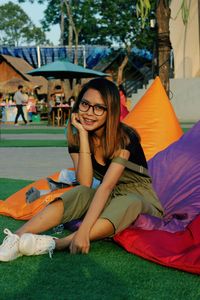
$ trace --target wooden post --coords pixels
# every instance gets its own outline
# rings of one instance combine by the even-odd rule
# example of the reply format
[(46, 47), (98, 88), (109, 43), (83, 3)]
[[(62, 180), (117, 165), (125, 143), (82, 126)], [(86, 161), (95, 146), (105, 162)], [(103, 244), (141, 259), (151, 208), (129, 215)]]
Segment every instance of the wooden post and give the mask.
[(53, 80), (48, 78), (47, 77), (48, 83), (47, 95), (47, 99), (48, 115), (48, 125), (51, 125), (51, 120), (50, 111), (51, 107), (49, 102), (51, 93), (52, 93), (53, 85)]

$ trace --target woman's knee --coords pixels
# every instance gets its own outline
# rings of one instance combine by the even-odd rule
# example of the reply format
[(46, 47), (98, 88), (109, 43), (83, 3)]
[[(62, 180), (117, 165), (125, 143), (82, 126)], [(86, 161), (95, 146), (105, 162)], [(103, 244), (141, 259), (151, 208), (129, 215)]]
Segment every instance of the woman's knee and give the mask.
[(51, 203), (49, 203), (47, 207), (52, 207), (53, 208), (54, 207), (58, 209), (63, 209), (64, 212), (64, 204), (62, 198), (58, 197), (59, 198), (55, 198)]

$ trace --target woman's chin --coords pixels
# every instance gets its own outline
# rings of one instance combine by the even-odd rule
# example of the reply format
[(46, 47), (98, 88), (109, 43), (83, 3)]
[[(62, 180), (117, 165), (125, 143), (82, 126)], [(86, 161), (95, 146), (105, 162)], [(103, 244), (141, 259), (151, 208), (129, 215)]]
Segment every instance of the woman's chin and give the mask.
[(97, 128), (93, 125), (89, 124), (82, 124), (85, 130), (90, 131), (92, 131), (96, 129)]

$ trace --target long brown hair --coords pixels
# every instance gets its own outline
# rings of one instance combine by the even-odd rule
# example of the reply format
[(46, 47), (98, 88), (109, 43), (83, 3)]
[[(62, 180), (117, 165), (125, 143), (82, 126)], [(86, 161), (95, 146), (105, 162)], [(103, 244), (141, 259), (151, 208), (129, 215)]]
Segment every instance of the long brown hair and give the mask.
[[(85, 84), (80, 92), (78, 97), (72, 109), (72, 113), (78, 112), (80, 102), (87, 90), (92, 89), (97, 90), (100, 94), (107, 108), (107, 116), (105, 125), (105, 129), (103, 134), (101, 142), (103, 153), (105, 159), (112, 158), (122, 149), (129, 143), (129, 139), (126, 128), (130, 128), (124, 124), (120, 122), (120, 101), (119, 92), (117, 87), (112, 81), (102, 78), (98, 78), (91, 80)], [(79, 147), (79, 135), (78, 133), (69, 120), (67, 132), (68, 146), (75, 146)], [(95, 131), (93, 132), (89, 132), (89, 137), (90, 147), (92, 154), (94, 151), (94, 145)]]

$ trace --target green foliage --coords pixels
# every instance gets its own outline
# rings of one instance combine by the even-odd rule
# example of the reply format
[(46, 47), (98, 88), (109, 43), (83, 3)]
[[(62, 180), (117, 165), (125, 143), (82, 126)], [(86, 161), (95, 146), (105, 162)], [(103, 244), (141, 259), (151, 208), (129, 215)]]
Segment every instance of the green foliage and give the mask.
[(186, 1), (183, 0), (182, 3), (181, 8), (182, 14), (182, 18), (184, 25), (186, 25), (188, 20), (189, 14), (189, 7), (186, 2)]
[(135, 46), (144, 48), (151, 49), (153, 33), (150, 31), (149, 22), (145, 22), (143, 27), (141, 18), (138, 18), (137, 13), (136, 7), (137, 1), (130, 0), (124, 1), (120, 0), (112, 1), (106, 0), (102, 0), (98, 1), (101, 5), (99, 16), (99, 23), (101, 27), (101, 34), (105, 35), (107, 40), (107, 44), (117, 43), (121, 46), (125, 48)]
[[(48, 0), (47, 8), (44, 11), (44, 17), (41, 22), (42, 26), (45, 31), (49, 31), (52, 25), (55, 25), (60, 23), (61, 11), (61, 9), (63, 9), (60, 4), (61, 1), (59, 0)], [(65, 13), (66, 15), (66, 11), (65, 9)]]
[[(74, 23), (79, 34), (79, 44), (97, 44), (110, 45), (117, 44), (124, 47), (128, 45), (133, 46), (143, 47), (148, 49), (152, 49), (152, 42), (154, 34), (150, 30), (148, 17), (146, 16), (145, 22), (143, 22), (142, 18), (138, 18), (137, 11), (137, 1), (129, 0), (124, 1), (120, 0), (111, 1), (109, 0), (70, 0), (70, 6)], [(18, 0), (18, 2), (24, 2), (28, 1), (30, 2), (47, 3), (47, 7), (44, 13), (44, 18), (42, 21), (43, 29), (48, 31), (53, 24), (60, 24), (61, 12), (63, 10), (65, 17), (65, 43), (67, 45), (69, 20), (68, 19), (65, 5), (61, 5), (65, 1), (57, 0), (49, 0), (45, 1), (37, 0)]]
[(33, 4), (34, 2), (38, 2), (39, 4), (43, 4), (47, 1), (45, 0), (18, 0), (19, 3), (22, 3), (29, 2)]
[(80, 32), (79, 39), (81, 44), (105, 44), (106, 39), (105, 36), (101, 35), (101, 33), (98, 22), (99, 6), (98, 1), (94, 0), (80, 1), (78, 1), (74, 0), (72, 6), (73, 20), (74, 20), (76, 27)]
[[(74, 0), (70, 0), (70, 6), (72, 14), (73, 20), (75, 24), (77, 31), (79, 31), (79, 44), (91, 44), (100, 43), (104, 44), (105, 40), (102, 36), (99, 36), (99, 29), (96, 22), (96, 15), (98, 12), (98, 6), (95, 0), (78, 0), (80, 1)], [(67, 44), (68, 38), (68, 32), (69, 20), (67, 14), (66, 5), (65, 7), (64, 1), (58, 0), (48, 0), (44, 1), (40, 0), (18, 0), (19, 3), (23, 3), (28, 1), (32, 3), (36, 2), (39, 3), (47, 3), (47, 6), (44, 12), (44, 17), (41, 22), (42, 26), (45, 31), (49, 31), (52, 25), (59, 24), (60, 26), (61, 14), (63, 11), (64, 15), (64, 22), (65, 26), (64, 39), (64, 44)]]
[[(156, 9), (156, 8), (159, 4), (160, 1), (158, 0), (151, 0), (153, 1), (145, 0), (137, 0), (136, 7), (138, 17), (140, 17), (142, 21), (142, 25), (144, 25), (146, 20), (151, 12), (151, 11)], [(188, 21), (189, 13), (189, 7), (190, 5), (187, 0), (184, 0), (180, 1), (180, 8), (178, 11), (177, 16), (181, 11), (182, 18), (184, 25), (186, 25)], [(171, 0), (164, 0), (164, 5), (167, 7), (169, 7), (171, 3)]]
[(188, 4), (186, 0), (182, 0), (182, 2), (180, 8), (177, 13), (176, 18), (175, 16), (175, 20), (181, 11), (182, 20), (184, 25), (186, 25), (188, 21), (189, 15), (189, 8), (190, 4)]
[(18, 46), (24, 44), (28, 45), (33, 44), (37, 45), (44, 44), (48, 42), (45, 37), (45, 33), (40, 28), (35, 26), (30, 19), (26, 13), (22, 10), (20, 6), (11, 2), (7, 2), (9, 3), (0, 6), (0, 32), (1, 34), (0, 43), (4, 45), (14, 46)]
[(149, 0), (140, 0), (138, 1), (137, 1), (136, 5), (136, 9), (137, 17), (141, 16), (142, 23), (142, 27), (146, 26), (145, 25), (145, 22), (149, 14), (151, 9), (151, 5)]
[[(79, 33), (79, 44), (93, 44), (99, 42), (103, 43), (105, 39), (99, 38), (98, 27), (96, 21), (96, 15), (98, 12), (98, 7), (95, 0), (79, 1), (73, 0), (75, 1), (70, 1), (70, 6), (73, 19), (76, 28)], [(62, 6), (60, 0), (48, 0), (47, 8), (44, 12), (44, 18), (42, 21), (42, 23), (44, 30), (49, 30), (52, 25), (56, 24), (60, 24), (61, 12), (65, 13), (64, 14), (65, 29), (64, 36), (64, 44), (67, 44), (68, 37), (68, 33), (69, 21), (67, 14), (66, 7), (63, 2)]]

